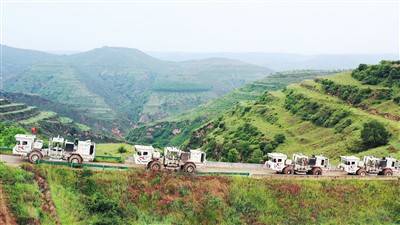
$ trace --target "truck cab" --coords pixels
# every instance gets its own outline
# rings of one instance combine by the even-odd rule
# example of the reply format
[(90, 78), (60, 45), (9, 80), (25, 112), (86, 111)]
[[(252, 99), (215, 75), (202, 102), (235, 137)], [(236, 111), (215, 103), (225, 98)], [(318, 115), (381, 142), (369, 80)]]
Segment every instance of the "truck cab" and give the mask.
[(360, 162), (360, 160), (358, 157), (354, 156), (341, 156), (341, 163), (339, 164), (339, 168), (350, 174), (354, 174), (358, 171)]
[(43, 141), (41, 140), (36, 140), (36, 136), (34, 135), (17, 134), (16, 136), (15, 134), (16, 144), (13, 148), (13, 153), (14, 155), (27, 156), (31, 151), (35, 149), (41, 151), (41, 150), (43, 146)]
[(136, 151), (136, 152), (133, 156), (134, 162), (137, 164), (147, 165), (153, 158), (160, 158), (160, 153), (154, 149), (152, 146), (136, 145), (134, 147)]
[(280, 153), (268, 153), (267, 155), (268, 159), (265, 163), (265, 166), (268, 168), (278, 172), (282, 171), (286, 166), (287, 164), (291, 164), (290, 162), (286, 162), (291, 160), (287, 160), (287, 155)]

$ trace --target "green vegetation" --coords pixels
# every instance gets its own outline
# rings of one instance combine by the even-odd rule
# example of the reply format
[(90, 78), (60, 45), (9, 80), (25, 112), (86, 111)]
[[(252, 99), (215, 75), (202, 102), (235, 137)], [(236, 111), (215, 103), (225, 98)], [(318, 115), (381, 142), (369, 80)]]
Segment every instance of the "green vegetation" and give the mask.
[(363, 82), (363, 83), (373, 85), (382, 84), (386, 86), (400, 86), (400, 61), (382, 61), (377, 65), (372, 65), (360, 64), (359, 67), (352, 72), (352, 77)]
[[(40, 171), (46, 177), (57, 212), (62, 224), (208, 224), (390, 224), (397, 224), (400, 220), (398, 212), (400, 204), (396, 199), (400, 192), (398, 181), (344, 180), (311, 180), (251, 179), (253, 178), (207, 176), (193, 177), (168, 173), (153, 174), (138, 170), (123, 172), (114, 171), (102, 172), (41, 166)], [(7, 176), (7, 182), (11, 183), (21, 178), (21, 176), (13, 176), (16, 172), (30, 175), (22, 170), (8, 168), (0, 166), (0, 176)], [(10, 196), (16, 196), (20, 198), (27, 195), (17, 195), (11, 192), (12, 188), (6, 189)], [(29, 207), (32, 202), (28, 201), (23, 207)], [(34, 211), (40, 209), (36, 203)], [(14, 212), (20, 208), (11, 208)], [(23, 179), (33, 179), (28, 176)], [(39, 195), (32, 195), (33, 199)]]
[(303, 120), (310, 121), (314, 123), (314, 124), (318, 126), (329, 127), (333, 127), (345, 118), (351, 113), (342, 109), (336, 109), (317, 102), (318, 101), (313, 101), (301, 94), (296, 94), (294, 91), (290, 90), (286, 94), (285, 103), (284, 107), (292, 113), (300, 117)]
[[(135, 49), (104, 47), (77, 54), (62, 56), (2, 46), (5, 58), (4, 91), (26, 95), (15, 96), (27, 103), (31, 98), (38, 107), (48, 111), (55, 111), (61, 115), (70, 117), (80, 123), (89, 125), (95, 129), (101, 130), (105, 128), (109, 130), (116, 127), (122, 130), (130, 128), (130, 124), (146, 123), (191, 109), (210, 100), (252, 81), (265, 77), (271, 71), (267, 68), (228, 59), (214, 59), (180, 62), (171, 62), (159, 60)], [(209, 86), (211, 79), (213, 84)]]
[[(87, 139), (91, 139), (97, 141), (112, 141), (108, 134), (104, 136), (101, 132), (96, 133), (91, 128), (86, 125), (76, 122), (72, 119), (67, 117), (61, 117), (56, 113), (52, 111), (41, 111), (35, 107), (31, 107), (21, 103), (14, 103), (7, 99), (0, 98), (0, 123), (4, 122), (8, 124), (12, 123), (22, 128), (14, 132), (24, 133), (34, 127), (38, 130), (37, 134), (45, 139), (59, 135), (73, 140), (74, 138)], [(0, 139), (4, 136), (0, 135)], [(13, 140), (15, 138), (10, 136)], [(0, 93), (1, 97), (3, 93)], [(8, 132), (6, 129), (4, 132)], [(11, 142), (14, 143), (14, 140)]]
[[(240, 102), (246, 101), (255, 102), (262, 96), (265, 91), (272, 90), (278, 90), (287, 86), (288, 84), (298, 82), (305, 79), (312, 79), (318, 76), (329, 74), (329, 71), (311, 71), (304, 70), (300, 71), (292, 71), (276, 73), (261, 80), (251, 83), (233, 91), (204, 105), (201, 105), (194, 109), (186, 113), (164, 119), (157, 122), (141, 126), (137, 128), (131, 129), (126, 138), (131, 142), (142, 144), (151, 144), (158, 147), (169, 145), (181, 145), (190, 138), (191, 134), (197, 129), (212, 120), (217, 118), (225, 112)], [(199, 101), (196, 106), (200, 104)]]
[(40, 224), (47, 225), (54, 224), (51, 219), (50, 215), (41, 208), (42, 200), (40, 197), (41, 196), (38, 185), (34, 180), (34, 175), (30, 172), (28, 172), (19, 168), (13, 168), (5, 166), (3, 163), (0, 163), (0, 179), (1, 181), (0, 186), (7, 195), (11, 210), (16, 218), (17, 222), (22, 225), (36, 224)]
[[(398, 123), (400, 119), (400, 108), (393, 100), (392, 96), (396, 96), (396, 87), (386, 87), (378, 85), (365, 85), (352, 77), (350, 72), (346, 72), (313, 80), (307, 80), (297, 84), (290, 85), (282, 91), (269, 92), (264, 94), (255, 101), (241, 102), (230, 110), (226, 111), (216, 119), (204, 124), (192, 132), (191, 136), (184, 146), (188, 148), (196, 148), (200, 147), (207, 152), (210, 159), (225, 161), (257, 162), (265, 160), (266, 154), (271, 151), (289, 154), (300, 152), (307, 154), (322, 154), (330, 157), (333, 162), (337, 161), (339, 155), (375, 155), (379, 157), (391, 155), (400, 158), (400, 127)], [(284, 137), (277, 139), (278, 135)]]
[(153, 90), (155, 91), (168, 92), (201, 92), (208, 91), (212, 88), (203, 84), (189, 83), (177, 82), (163, 81), (159, 81), (153, 85)]
[(133, 155), (133, 146), (129, 144), (123, 143), (102, 143), (96, 145), (96, 155), (106, 156), (121, 157), (124, 159), (127, 159), (125, 158)]
[(364, 145), (368, 148), (379, 147), (377, 146), (385, 145), (389, 142), (390, 133), (388, 132), (383, 124), (375, 120), (370, 122), (363, 124), (363, 128), (361, 132), (361, 137)]
[(127, 152), (127, 150), (124, 146), (120, 146), (119, 148), (118, 146), (118, 150), (117, 148), (118, 153), (122, 154)]
[(16, 125), (1, 123), (0, 124), (0, 147), (13, 147), (15, 144), (15, 135), (18, 134), (24, 134), (26, 131), (22, 128)]

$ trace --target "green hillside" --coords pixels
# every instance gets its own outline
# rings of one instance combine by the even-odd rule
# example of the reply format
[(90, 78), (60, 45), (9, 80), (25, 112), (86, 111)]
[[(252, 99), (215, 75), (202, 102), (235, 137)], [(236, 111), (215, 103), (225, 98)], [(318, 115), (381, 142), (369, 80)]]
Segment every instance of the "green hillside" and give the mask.
[[(174, 116), (168, 117), (159, 121), (134, 128), (127, 134), (127, 140), (140, 144), (151, 144), (159, 146), (172, 145), (180, 145), (190, 138), (191, 133), (209, 121), (214, 119), (223, 114), (224, 112), (240, 102), (246, 101), (253, 102), (259, 98), (264, 92), (278, 90), (284, 88), (289, 84), (299, 82), (305, 79), (310, 79), (331, 73), (330, 71), (315, 71), (301, 70), (299, 71), (292, 71), (275, 73), (260, 80), (253, 82), (235, 90), (206, 104), (200, 105), (200, 101), (197, 102), (197, 107), (185, 113)], [(152, 101), (162, 101), (170, 98), (162, 95)], [(156, 106), (150, 105), (145, 105), (145, 107), (157, 107), (157, 103)]]
[[(399, 107), (397, 100), (399, 94), (398, 89), (397, 78), (392, 75), (399, 71), (399, 62), (382, 62), (378, 65), (362, 66), (352, 72), (346, 72), (313, 80), (307, 80), (297, 84), (290, 85), (282, 91), (275, 91), (264, 94), (256, 103), (243, 102), (193, 133), (187, 146), (192, 148), (201, 147), (208, 152), (208, 157), (215, 160), (232, 161), (260, 162), (264, 160), (267, 153), (273, 151), (287, 153), (302, 152), (306, 154), (323, 154), (337, 161), (339, 156), (348, 154), (385, 156), (392, 155), (399, 158), (400, 141)], [(365, 81), (365, 77), (372, 77), (380, 82), (373, 82)], [(391, 77), (392, 82), (387, 82), (387, 76)], [(360, 72), (365, 73), (363, 77), (358, 76)], [(391, 76), (385, 72), (390, 71)], [(376, 71), (386, 71), (382, 73)]]
[(13, 93), (34, 94), (56, 103), (64, 104), (76, 112), (77, 117), (87, 118), (83, 122), (97, 129), (105, 128), (109, 130), (113, 128), (125, 129), (139, 123), (145, 123), (172, 115), (178, 114), (186, 110), (191, 109), (212, 99), (227, 93), (233, 89), (265, 76), (272, 71), (266, 68), (228, 59), (209, 59), (196, 61), (176, 62), (163, 61), (152, 57), (136, 49), (105, 47), (77, 54), (60, 56), (34, 51), (18, 49), (2, 46), (4, 53), (4, 91)]
[[(73, 120), (67, 117), (62, 117), (52, 111), (43, 111), (33, 106), (29, 106), (22, 103), (16, 103), (4, 98), (0, 98), (0, 125), (1, 130), (0, 145), (1, 147), (5, 146), (10, 147), (15, 143), (14, 135), (18, 133), (25, 133), (33, 127), (37, 128), (38, 134), (46, 140), (49, 137), (60, 135), (69, 138), (77, 138), (86, 139), (88, 138), (99, 141), (107, 141), (111, 140), (109, 137), (93, 131), (88, 127)], [(4, 136), (7, 141), (1, 141)]]
[[(46, 225), (54, 224), (55, 218), (63, 224), (91, 224), (95, 225), (106, 224), (261, 224), (397, 224), (400, 219), (398, 212), (400, 204), (396, 199), (400, 192), (398, 181), (358, 180), (302, 180), (258, 179), (235, 177), (203, 176), (193, 177), (170, 173), (148, 173), (141, 170), (99, 172), (87, 170), (77, 170), (65, 168), (25, 165), (25, 170), (7, 167), (0, 163), (0, 177), (4, 191), (10, 200), (11, 210), (20, 224), (38, 223)], [(48, 185), (41, 189), (35, 181), (40, 175)], [(54, 208), (40, 207), (54, 203)], [(40, 191), (50, 191), (45, 195), (41, 195)]]

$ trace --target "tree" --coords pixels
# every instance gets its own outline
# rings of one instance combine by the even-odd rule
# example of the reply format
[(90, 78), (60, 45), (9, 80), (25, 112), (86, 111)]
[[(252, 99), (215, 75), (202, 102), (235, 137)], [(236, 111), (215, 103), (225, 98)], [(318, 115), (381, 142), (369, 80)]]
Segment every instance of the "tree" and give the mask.
[(260, 163), (263, 159), (263, 153), (260, 149), (256, 148), (258, 149), (255, 149), (252, 153), (249, 161), (253, 163)]
[(0, 123), (0, 146), (5, 146), (9, 147), (15, 144), (15, 135), (18, 134), (23, 134), (27, 132), (23, 129), (23, 128), (11, 125), (7, 125), (3, 124)]
[(230, 162), (235, 162), (239, 161), (239, 151), (238, 153), (237, 149), (233, 148), (229, 150), (227, 156), (227, 160)]
[(364, 146), (368, 148), (371, 148), (387, 144), (390, 136), (391, 135), (386, 129), (383, 124), (375, 120), (373, 120), (373, 121), (365, 123), (364, 122), (363, 128), (361, 132), (361, 138)]

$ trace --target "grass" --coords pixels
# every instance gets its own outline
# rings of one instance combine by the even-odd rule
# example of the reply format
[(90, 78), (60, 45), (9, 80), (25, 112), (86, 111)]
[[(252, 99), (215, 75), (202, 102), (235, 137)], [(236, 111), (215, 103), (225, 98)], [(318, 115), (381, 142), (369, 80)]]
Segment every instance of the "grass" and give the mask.
[(56, 116), (57, 114), (55, 112), (47, 111), (41, 111), (39, 114), (33, 117), (29, 118), (25, 120), (24, 120), (18, 122), (24, 125), (32, 124), (37, 123), (37, 122), (42, 120), (51, 118)]
[(37, 224), (50, 225), (55, 224), (51, 220), (51, 216), (41, 208), (42, 200), (40, 197), (40, 193), (39, 188), (36, 182), (34, 181), (33, 174), (19, 168), (10, 167), (6, 166), (2, 163), (0, 163), (0, 179), (3, 189), (7, 195), (10, 208), (18, 223), (19, 224)]
[[(132, 145), (125, 143), (105, 143), (101, 144), (97, 144), (96, 147), (96, 155), (100, 155), (117, 157), (121, 157), (124, 159), (125, 159), (132, 156), (134, 152), (134, 149)], [(125, 153), (119, 153), (117, 149), (121, 147), (123, 147), (128, 151)]]
[[(202, 128), (197, 132), (202, 134), (201, 140), (203, 144), (200, 144), (210, 157), (216, 148), (220, 152), (227, 152), (232, 144), (249, 141), (236, 136), (241, 133), (237, 129), (244, 124), (249, 123), (254, 126), (257, 130), (263, 134), (255, 143), (260, 143), (266, 140), (270, 140), (276, 135), (282, 133), (286, 138), (285, 142), (272, 151), (285, 153), (289, 155), (300, 152), (308, 155), (317, 154), (322, 154), (330, 158), (332, 163), (336, 164), (339, 160), (339, 155), (355, 155), (362, 156), (371, 154), (379, 157), (392, 156), (400, 159), (400, 125), (397, 121), (390, 120), (380, 115), (373, 115), (367, 111), (349, 104), (336, 97), (324, 93), (321, 89), (319, 84), (311, 80), (307, 80), (299, 84), (288, 85), (287, 89), (295, 91), (314, 101), (334, 109), (343, 109), (351, 113), (345, 119), (351, 119), (352, 124), (339, 132), (333, 127), (328, 127), (318, 126), (308, 121), (303, 120), (300, 116), (294, 115), (284, 108), (285, 93), (281, 91), (275, 91), (270, 94), (275, 97), (272, 101), (259, 103), (249, 102), (241, 102), (237, 108), (223, 114), (221, 123), (225, 124), (223, 129), (215, 127), (211, 128)], [(360, 132), (363, 124), (372, 120), (376, 120), (382, 123), (391, 132), (392, 136), (387, 145), (371, 149), (362, 148), (361, 143)], [(359, 82), (350, 77), (350, 73), (342, 73), (328, 78), (334, 80), (339, 80), (344, 83), (348, 82), (352, 84)], [(384, 112), (391, 110), (397, 116), (396, 112), (400, 110), (399, 106), (394, 104), (390, 99), (379, 104), (386, 107), (378, 108)], [(211, 140), (217, 141), (217, 146), (207, 144)], [(248, 113), (242, 113), (245, 108), (249, 108)], [(276, 121), (269, 121), (271, 116), (276, 118)], [(251, 150), (259, 147), (253, 143)], [(189, 146), (193, 147), (198, 146), (189, 143)]]
[(190, 177), (173, 173), (152, 174), (139, 170), (133, 170), (122, 172), (114, 171), (98, 172), (57, 167), (40, 166), (40, 170), (44, 173), (51, 188), (51, 193), (62, 224), (220, 224), (356, 224), (395, 224), (400, 222), (400, 202), (395, 200), (400, 193), (399, 181), (343, 180), (306, 180), (256, 179), (240, 177), (224, 177), (212, 176)]
[(323, 77), (325, 78), (333, 81), (336, 83), (346, 85), (353, 85), (358, 87), (376, 89), (386, 89), (388, 88), (381, 85), (368, 85), (364, 84), (360, 81), (355, 79), (351, 76), (351, 72), (344, 72), (342, 73), (336, 74), (331, 76)]

